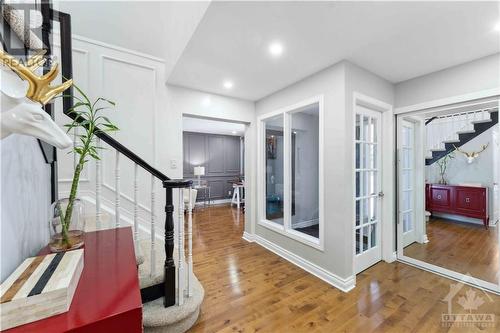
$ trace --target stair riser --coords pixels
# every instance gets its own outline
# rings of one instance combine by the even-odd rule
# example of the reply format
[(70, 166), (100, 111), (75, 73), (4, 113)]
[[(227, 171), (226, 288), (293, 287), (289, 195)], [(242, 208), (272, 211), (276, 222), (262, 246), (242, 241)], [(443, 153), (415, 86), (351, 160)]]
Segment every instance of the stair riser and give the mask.
[(490, 113), (491, 122), (487, 122), (477, 123), (474, 126), (474, 133), (462, 133), (458, 135), (459, 141), (461, 142), (455, 144), (451, 143), (445, 143), (445, 151), (432, 151), (432, 159), (426, 159), (426, 165), (431, 165), (454, 150), (455, 150), (455, 146), (460, 147), (474, 138), (486, 131), (490, 128), (494, 126), (498, 123), (498, 111)]

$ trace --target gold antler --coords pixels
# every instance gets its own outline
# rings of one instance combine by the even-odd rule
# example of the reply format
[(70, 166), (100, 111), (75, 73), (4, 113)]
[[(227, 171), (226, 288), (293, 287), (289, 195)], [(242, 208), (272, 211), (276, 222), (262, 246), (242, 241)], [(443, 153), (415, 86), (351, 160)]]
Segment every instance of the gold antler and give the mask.
[(464, 151), (457, 147), (453, 144), (453, 146), (455, 149), (456, 150), (461, 153), (465, 155), (467, 157), (473, 157), (469, 155), (470, 153)]
[(453, 146), (456, 150), (463, 154), (467, 157), (469, 158), (473, 158), (477, 157), (481, 153), (489, 146), (489, 143), (482, 145), (481, 150), (480, 150), (476, 152), (468, 152), (461, 150), (457, 147), (454, 144)]
[(0, 59), (2, 63), (10, 68), (20, 76), (24, 80), (28, 81), (29, 85), (28, 91), (26, 97), (35, 102), (39, 102), (43, 105), (47, 104), (51, 99), (71, 86), (73, 82), (72, 80), (65, 81), (63, 84), (52, 87), (50, 84), (57, 76), (59, 72), (58, 64), (54, 65), (49, 72), (44, 75), (40, 76), (33, 73), (36, 69), (44, 63), (43, 54), (46, 52), (39, 53), (31, 57), (27, 62), (27, 66), (24, 65), (16, 59), (2, 50), (0, 50)]

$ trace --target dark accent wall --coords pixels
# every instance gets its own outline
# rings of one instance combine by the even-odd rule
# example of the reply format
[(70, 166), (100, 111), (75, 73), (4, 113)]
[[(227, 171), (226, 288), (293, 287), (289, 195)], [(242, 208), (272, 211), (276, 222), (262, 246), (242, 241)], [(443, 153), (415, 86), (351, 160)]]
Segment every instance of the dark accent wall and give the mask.
[[(205, 175), (200, 178), (207, 181), (211, 191), (211, 199), (215, 200), (231, 198), (232, 194), (232, 181), (241, 176), (240, 172), (241, 162), (241, 137), (235, 136), (212, 134), (189, 132), (183, 132), (183, 152), (184, 158), (183, 162), (184, 178), (193, 180), (195, 186), (198, 180), (193, 171), (195, 166), (205, 166)], [(198, 192), (198, 201), (203, 200), (203, 191)]]

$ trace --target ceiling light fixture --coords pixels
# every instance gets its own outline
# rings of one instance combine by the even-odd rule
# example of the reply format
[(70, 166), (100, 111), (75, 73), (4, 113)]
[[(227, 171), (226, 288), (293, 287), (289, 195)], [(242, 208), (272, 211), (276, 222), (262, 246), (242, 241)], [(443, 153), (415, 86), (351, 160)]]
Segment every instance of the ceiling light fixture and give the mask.
[(280, 56), (283, 52), (283, 46), (281, 43), (277, 42), (274, 42), (269, 45), (269, 51), (271, 55), (276, 57)]
[(233, 86), (233, 82), (228, 80), (225, 80), (223, 84), (224, 88), (229, 89), (231, 89)]

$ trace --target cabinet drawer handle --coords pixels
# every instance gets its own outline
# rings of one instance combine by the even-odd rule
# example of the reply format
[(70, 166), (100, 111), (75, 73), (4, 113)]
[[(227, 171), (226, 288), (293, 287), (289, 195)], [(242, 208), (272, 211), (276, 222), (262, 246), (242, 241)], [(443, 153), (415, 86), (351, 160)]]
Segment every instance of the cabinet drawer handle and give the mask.
[(437, 198), (440, 199), (441, 199), (441, 195), (438, 195)]
[(466, 203), (469, 203), (470, 202), (470, 198), (467, 197), (465, 200)]

